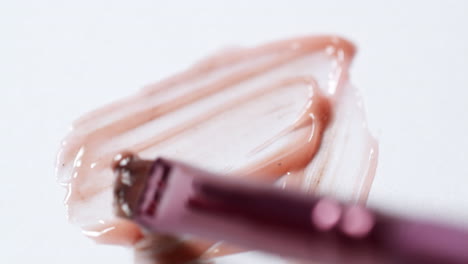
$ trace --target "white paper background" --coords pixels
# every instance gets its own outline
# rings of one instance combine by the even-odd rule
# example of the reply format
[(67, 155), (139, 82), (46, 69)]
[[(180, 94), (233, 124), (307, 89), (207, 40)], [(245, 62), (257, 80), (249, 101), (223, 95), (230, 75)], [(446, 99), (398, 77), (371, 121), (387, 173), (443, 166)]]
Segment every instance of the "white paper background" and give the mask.
[(448, 221), (468, 224), (468, 138), (468, 29), (468, 1), (195, 1), (14, 1), (0, 0), (0, 163), (1, 167), (0, 212), (0, 263), (111, 263), (121, 264), (132, 263), (129, 251), (113, 247), (95, 245), (66, 222), (62, 202), (64, 192), (55, 183), (53, 165), (55, 152), (71, 121), (86, 111), (135, 91), (140, 87), (181, 69), (212, 51), (231, 45), (249, 45), (275, 39), (310, 33), (338, 33), (352, 39), (360, 49), (352, 68), (352, 82), (363, 91), (372, 130), (380, 141), (381, 151), (379, 168), (370, 197), (372, 205), (410, 214), (437, 216)]

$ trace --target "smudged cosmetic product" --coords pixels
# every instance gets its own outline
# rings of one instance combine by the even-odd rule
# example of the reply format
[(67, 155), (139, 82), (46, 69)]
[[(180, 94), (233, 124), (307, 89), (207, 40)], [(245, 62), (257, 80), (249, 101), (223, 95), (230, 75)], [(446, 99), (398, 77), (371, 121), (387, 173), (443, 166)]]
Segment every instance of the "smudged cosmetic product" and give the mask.
[[(320, 195), (331, 195), (345, 202), (366, 202), (377, 166), (377, 144), (370, 134), (366, 125), (362, 102), (356, 89), (349, 84), (348, 69), (356, 49), (350, 42), (335, 36), (312, 36), (279, 41), (252, 48), (239, 48), (222, 51), (196, 64), (188, 70), (143, 89), (137, 93), (87, 114), (74, 123), (71, 131), (64, 140), (57, 161), (57, 174), (60, 183), (67, 188), (66, 203), (69, 220), (82, 228), (84, 234), (101, 243), (134, 246), (136, 263), (151, 263), (155, 262), (182, 263), (199, 258), (206, 259), (238, 252), (242, 249), (212, 240), (202, 240), (191, 236), (147, 235), (132, 221), (115, 217), (112, 209), (114, 176), (111, 165), (115, 156), (125, 150), (136, 154), (143, 159), (153, 159), (159, 156), (171, 157), (226, 177), (241, 176), (253, 181), (260, 181), (291, 192)], [(144, 162), (137, 166), (145, 175), (151, 168)]]
[(120, 155), (113, 166), (117, 176), (114, 192), (115, 198), (115, 209), (118, 216), (132, 220), (150, 232), (161, 233), (190, 234), (215, 240), (225, 240), (247, 248), (264, 250), (285, 256), (300, 258), (321, 263), (371, 264), (380, 263), (402, 263), (425, 264), (432, 263), (459, 264), (468, 263), (468, 230), (453, 228), (432, 223), (389, 216), (371, 210), (355, 204), (341, 204), (330, 198), (321, 198), (296, 192), (282, 190), (275, 186), (244, 179), (227, 178), (201, 170), (179, 162), (161, 158), (151, 161), (141, 160), (132, 154)]

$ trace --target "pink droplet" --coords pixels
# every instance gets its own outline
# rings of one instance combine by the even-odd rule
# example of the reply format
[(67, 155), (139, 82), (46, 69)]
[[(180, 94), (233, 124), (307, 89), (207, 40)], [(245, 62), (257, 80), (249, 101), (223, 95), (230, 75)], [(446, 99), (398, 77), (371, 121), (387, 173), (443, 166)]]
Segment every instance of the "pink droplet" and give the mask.
[(363, 207), (358, 205), (353, 205), (345, 210), (341, 226), (342, 231), (346, 234), (352, 237), (357, 238), (361, 238), (367, 235), (371, 230), (374, 225), (375, 221), (374, 216), (370, 212), (370, 211)]
[(314, 225), (319, 229), (323, 231), (327, 231), (333, 228), (339, 221), (341, 214), (341, 210), (340, 206), (336, 201), (328, 199), (322, 199), (316, 204), (312, 211), (312, 220)]

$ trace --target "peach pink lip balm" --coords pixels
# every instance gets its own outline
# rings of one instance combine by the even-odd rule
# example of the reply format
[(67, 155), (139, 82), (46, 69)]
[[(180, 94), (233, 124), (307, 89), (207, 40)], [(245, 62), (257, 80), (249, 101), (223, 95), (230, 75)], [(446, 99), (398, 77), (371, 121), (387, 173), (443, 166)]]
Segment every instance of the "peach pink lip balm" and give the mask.
[(457, 264), (468, 263), (468, 232), (431, 223), (388, 216), (354, 204), (341, 204), (331, 199), (285, 191), (265, 183), (227, 178), (201, 170), (179, 162), (161, 158), (151, 161), (142, 160), (130, 154), (122, 157), (113, 165), (117, 176), (115, 187), (115, 204), (117, 215), (130, 219), (145, 229), (158, 233), (189, 234), (216, 240), (224, 240), (248, 248), (259, 249), (289, 257), (294, 257), (324, 263), (346, 264), (379, 263), (402, 263), (423, 264), (434, 263)]
[[(227, 244), (216, 241), (205, 241), (188, 237), (156, 235), (147, 236), (131, 221), (116, 217), (112, 209), (114, 175), (110, 167), (114, 157), (126, 149), (143, 158), (152, 158), (160, 156), (176, 157), (180, 160), (223, 175), (240, 175), (274, 184), (284, 189), (317, 194), (332, 194), (344, 200), (365, 202), (369, 194), (377, 166), (378, 147), (366, 124), (364, 105), (358, 91), (351, 83), (349, 71), (356, 49), (351, 41), (332, 35), (316, 35), (299, 37), (271, 42), (253, 47), (243, 47), (215, 52), (187, 69), (159, 81), (121, 99), (87, 113), (74, 122), (71, 130), (63, 141), (57, 161), (57, 174), (59, 181), (67, 190), (65, 201), (69, 222), (80, 227), (85, 235), (100, 243), (130, 246), (134, 248), (135, 262), (139, 264), (156, 263), (180, 264), (200, 259), (214, 261), (213, 258), (240, 252)], [(89, 98), (95, 95), (92, 91), (88, 91)], [(112, 87), (105, 89), (112, 94)], [(178, 50), (167, 50), (174, 53)]]

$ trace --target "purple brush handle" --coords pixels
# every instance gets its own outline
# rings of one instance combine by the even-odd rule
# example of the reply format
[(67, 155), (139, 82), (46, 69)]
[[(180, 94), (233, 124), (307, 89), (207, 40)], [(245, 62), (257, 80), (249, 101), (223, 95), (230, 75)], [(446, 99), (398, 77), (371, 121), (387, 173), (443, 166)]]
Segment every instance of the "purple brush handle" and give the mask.
[(264, 184), (223, 177), (191, 167), (185, 164), (164, 159), (157, 159), (154, 164), (144, 190), (132, 219), (146, 229), (153, 232), (179, 234), (190, 234), (210, 239), (227, 241), (243, 247), (262, 250), (285, 256), (330, 263), (364, 264), (383, 263), (423, 264), (468, 264), (468, 233), (464, 230), (427, 222), (388, 216), (357, 205), (340, 203), (328, 198), (321, 198), (283, 190)]

